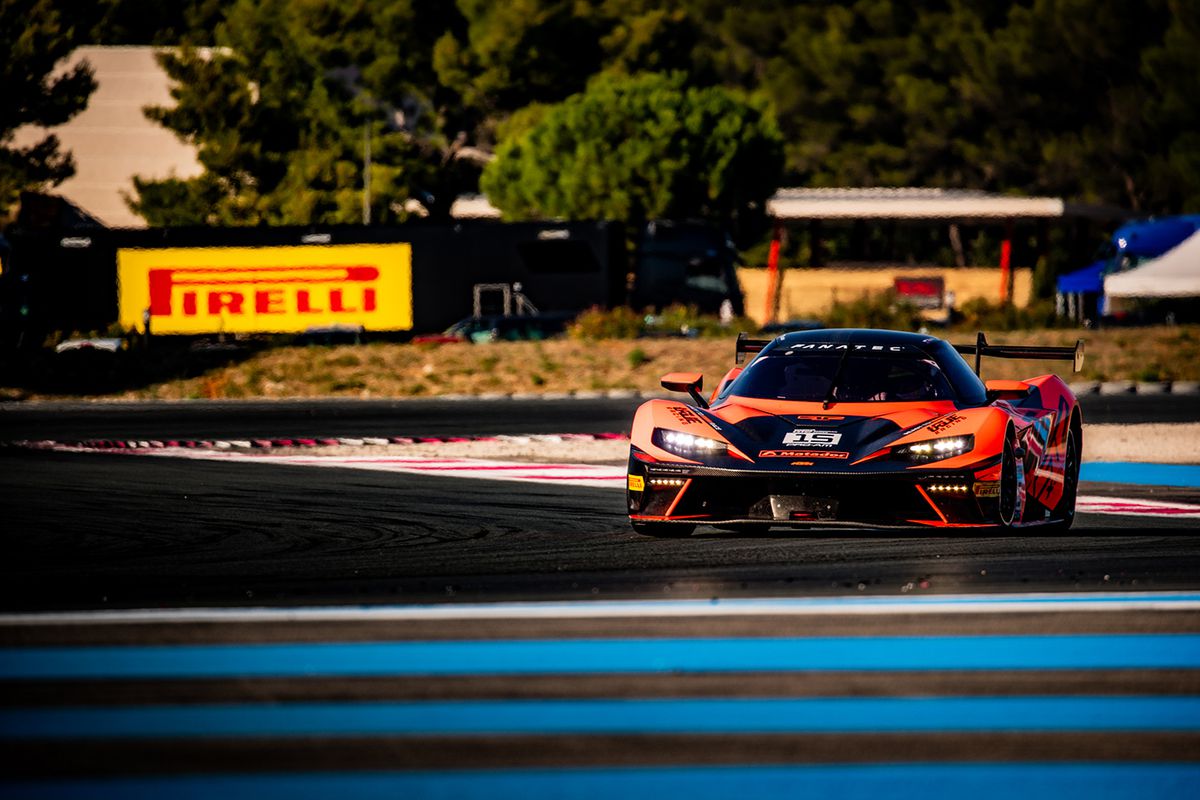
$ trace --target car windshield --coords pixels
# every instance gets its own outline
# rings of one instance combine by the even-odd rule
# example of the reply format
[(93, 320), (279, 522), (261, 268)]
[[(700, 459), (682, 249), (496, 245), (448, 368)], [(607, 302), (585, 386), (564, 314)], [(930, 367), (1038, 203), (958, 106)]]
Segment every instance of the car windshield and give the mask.
[(822, 402), (828, 398), (836, 402), (889, 402), (951, 400), (955, 397), (952, 388), (936, 362), (931, 359), (911, 355), (897, 356), (889, 354), (848, 354), (840, 368), (842, 353), (815, 354), (790, 352), (786, 354), (764, 356), (753, 361), (729, 388), (728, 394), (751, 398)]

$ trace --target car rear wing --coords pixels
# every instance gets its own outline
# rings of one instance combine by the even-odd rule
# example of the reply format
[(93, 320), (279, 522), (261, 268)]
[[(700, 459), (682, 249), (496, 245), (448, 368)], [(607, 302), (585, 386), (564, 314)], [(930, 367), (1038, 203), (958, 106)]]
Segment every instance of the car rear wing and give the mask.
[(769, 344), (773, 340), (750, 339), (745, 332), (740, 332), (737, 337), (735, 349), (735, 364), (742, 364), (745, 359), (746, 354), (759, 352)]
[(1078, 372), (1082, 370), (1084, 358), (1084, 340), (1079, 338), (1074, 346), (1034, 346), (1012, 345), (988, 345), (985, 334), (980, 330), (975, 344), (965, 345), (953, 345), (955, 350), (961, 354), (975, 356), (975, 373), (980, 374), (981, 360), (982, 356), (1017, 359), (1073, 360), (1073, 371)]

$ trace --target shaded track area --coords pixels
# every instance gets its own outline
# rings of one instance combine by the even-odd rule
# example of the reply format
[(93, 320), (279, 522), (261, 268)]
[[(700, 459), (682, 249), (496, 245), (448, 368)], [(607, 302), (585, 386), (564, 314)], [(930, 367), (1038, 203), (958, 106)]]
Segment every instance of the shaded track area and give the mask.
[(0, 454), (0, 504), (5, 516), (0, 549), (5, 574), (0, 605), (12, 609), (211, 603), (412, 602), (420, 601), (872, 593), (1195, 588), (1200, 584), (1200, 536), (1189, 521), (1146, 520), (1082, 515), (1072, 536), (955, 537), (837, 532), (799, 533), (780, 530), (753, 537), (710, 530), (685, 540), (659, 540), (634, 534), (627, 525), (619, 491), (258, 464), (204, 462), (143, 456), (12, 451)]
[[(262, 401), (231, 402), (207, 401), (156, 403), (60, 403), (0, 404), (0, 442), (31, 439), (82, 440), (96, 438), (219, 438), (495, 434), (627, 431), (641, 398), (609, 399), (465, 399)], [(1094, 423), (1200, 422), (1200, 404), (1195, 396), (1088, 395), (1080, 400), (1086, 422)]]
[[(8, 616), (0, 625), (0, 795), (19, 797), (448, 797), (878, 796), (908, 785), (946, 797), (1185, 796), (1200, 777), (1200, 532), (1192, 520), (1081, 515), (1071, 536), (953, 536), (869, 531), (769, 532), (754, 537), (706, 529), (683, 541), (634, 535), (617, 490), (279, 464), (0, 448), (0, 614), (84, 609), (74, 623)], [(79, 409), (60, 406), (0, 410), (0, 440), (56, 438), (433, 435), (621, 431), (637, 401), (509, 401), (485, 402), (234, 404)], [(1200, 502), (1197, 489), (1088, 485), (1085, 492)], [(764, 596), (807, 606), (721, 614), (715, 608)], [(163, 609), (150, 621), (99, 620), (86, 609)], [(903, 605), (874, 611), (812, 608), (862, 600)], [(698, 600), (686, 614), (660, 613), (658, 601)], [(1080, 592), (1090, 610), (1058, 606), (1059, 592)], [(546, 616), (535, 601), (581, 601)], [(493, 602), (515, 601), (511, 617), (495, 616)], [(1052, 592), (1029, 607), (1005, 608), (1038, 592)], [(1159, 604), (1139, 593), (1186, 591)], [(334, 621), (299, 605), (352, 615)], [(980, 611), (975, 598), (989, 592), (996, 607)], [(1154, 414), (1196, 414), (1164, 404)], [(959, 602), (958, 611), (919, 606)]]
[(262, 401), (228, 402), (113, 403), (109, 404), (55, 403), (0, 406), (0, 441), (27, 439), (77, 440), (95, 438), (209, 438), (428, 435), (457, 433), (482, 434), (626, 431), (641, 399), (488, 400), (465, 399)]

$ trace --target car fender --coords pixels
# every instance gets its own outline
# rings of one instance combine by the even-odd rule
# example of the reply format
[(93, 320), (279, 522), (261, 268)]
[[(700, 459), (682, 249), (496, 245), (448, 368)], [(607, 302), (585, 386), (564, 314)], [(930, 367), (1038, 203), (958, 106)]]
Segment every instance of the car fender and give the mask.
[(1025, 428), (1022, 441), (1027, 453), (1026, 471), (1030, 495), (1045, 507), (1052, 508), (1056, 506), (1064, 490), (1067, 444), (1072, 425), (1079, 425), (1078, 455), (1082, 456), (1082, 415), (1076, 398), (1064, 381), (1056, 375), (1043, 375), (1028, 381), (1034, 387), (1038, 405)]
[(663, 399), (653, 399), (641, 405), (635, 414), (631, 432), (631, 444), (657, 461), (693, 464), (702, 463), (662, 449), (653, 443), (653, 431), (658, 428), (712, 438), (726, 444), (732, 454), (749, 461), (748, 457), (729, 441), (719, 427), (720, 423), (701, 410), (681, 402)]
[(710, 405), (715, 403), (717, 399), (727, 386), (741, 374), (743, 367), (739, 366), (735, 366), (729, 370), (714, 389), (709, 400)]
[(997, 407), (984, 407), (961, 409), (927, 420), (891, 442), (887, 446), (867, 457), (864, 461), (885, 456), (894, 447), (939, 438), (971, 435), (975, 437), (973, 450), (959, 456), (913, 465), (908, 469), (917, 470), (940, 470), (964, 468), (977, 468), (992, 460), (998, 459), (1003, 447), (1005, 433), (1010, 423), (1010, 415)]

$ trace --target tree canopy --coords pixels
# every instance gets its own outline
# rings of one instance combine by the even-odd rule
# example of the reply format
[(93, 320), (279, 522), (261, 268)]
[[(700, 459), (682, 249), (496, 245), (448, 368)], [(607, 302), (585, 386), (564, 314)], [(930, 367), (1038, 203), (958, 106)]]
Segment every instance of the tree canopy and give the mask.
[(385, 222), (405, 217), (405, 200), (419, 196), (429, 205), (451, 202), (462, 181), (463, 168), (453, 159), (453, 142), (445, 137), (440, 88), (432, 73), (432, 47), (437, 35), (451, 22), (438, 0), (387, 3), (355, 2), (289, 2), (285, 0), (237, 0), (212, 34), (215, 48), (199, 48), (186, 43), (178, 52), (162, 54), (161, 60), (173, 81), (174, 106), (149, 109), (148, 115), (196, 146), (204, 173), (194, 179), (135, 180), (138, 196), (133, 206), (153, 224), (287, 224), (356, 222), (360, 220), (368, 146), (371, 219)]
[(1200, 5), (1192, 0), (1117, 0), (1100, 4), (1083, 0), (948, 0), (914, 6), (885, 0), (791, 4), (777, 0), (753, 0), (733, 10), (702, 0), (719, 19), (707, 44), (722, 81), (756, 88), (770, 98), (786, 137), (790, 183), (821, 186), (916, 185), (1062, 195), (1076, 200), (1117, 204), (1142, 212), (1168, 213), (1200, 208), (1200, 174), (1196, 171), (1197, 141), (1188, 131), (1200, 130), (1195, 98), (1200, 27)]
[[(489, 170), (486, 187), (516, 215), (539, 213), (528, 188), (501, 185), (513, 164), (537, 142), (546, 157), (577, 157), (530, 134), (538, 126), (557, 126), (584, 141), (589, 131), (570, 129), (568, 118), (582, 108), (576, 98), (641, 85), (652, 72), (683, 96), (719, 89), (778, 125), (784, 145), (779, 184), (803, 186), (928, 186), (1061, 195), (1074, 200), (1115, 204), (1144, 213), (1200, 211), (1200, 4), (1193, 0), (935, 0), (915, 6), (890, 0), (745, 0), (735, 6), (719, 0), (458, 0), (455, 4), (426, 0), (193, 0), (186, 5), (185, 45), (214, 45), (213, 51), (188, 46), (166, 63), (177, 84), (174, 107), (153, 112), (155, 118), (198, 146), (206, 174), (191, 181), (138, 182), (137, 207), (153, 222), (205, 221), (231, 223), (352, 221), (360, 218), (364, 131), (371, 135), (373, 219), (399, 219), (410, 197), (443, 214), (455, 192), (474, 189), (480, 160), (497, 151), (509, 164)], [(635, 184), (613, 199), (633, 213), (686, 206), (686, 201), (656, 201), (647, 186)], [(130, 10), (145, 0), (103, 0), (104, 15), (119, 38), (137, 35)], [(590, 145), (617, 144), (602, 123)], [(662, 139), (654, 128), (626, 132), (633, 138)], [(596, 213), (594, 202), (580, 200), (571, 213)], [(640, 163), (658, 182), (666, 166)], [(669, 192), (695, 189), (681, 180), (667, 183)], [(622, 157), (638, 157), (623, 140)]]
[(0, 221), (8, 216), (22, 190), (46, 190), (75, 174), (71, 154), (61, 150), (59, 140), (53, 135), (46, 135), (32, 145), (18, 148), (13, 141), (16, 130), (25, 124), (47, 127), (61, 124), (85, 108), (95, 85), (89, 65), (82, 61), (67, 71), (55, 72), (59, 62), (71, 53), (78, 43), (76, 31), (50, 0), (0, 0), (0, 119)]
[(160, 0), (90, 0), (86, 2), (71, 2), (67, 0), (58, 0), (57, 5), (69, 16), (84, 42), (101, 45), (176, 45), (188, 34), (201, 37), (223, 18), (229, 0), (173, 0), (167, 3)]
[(696, 88), (687, 86), (683, 74), (648, 73), (630, 77), (603, 74), (584, 91), (545, 111), (540, 121), (519, 135), (506, 139), (484, 173), (480, 187), (507, 216), (517, 219), (545, 217), (614, 219), (635, 222), (658, 218), (708, 218), (728, 223), (762, 207), (777, 187), (783, 161), (781, 137), (770, 114), (721, 87)]

